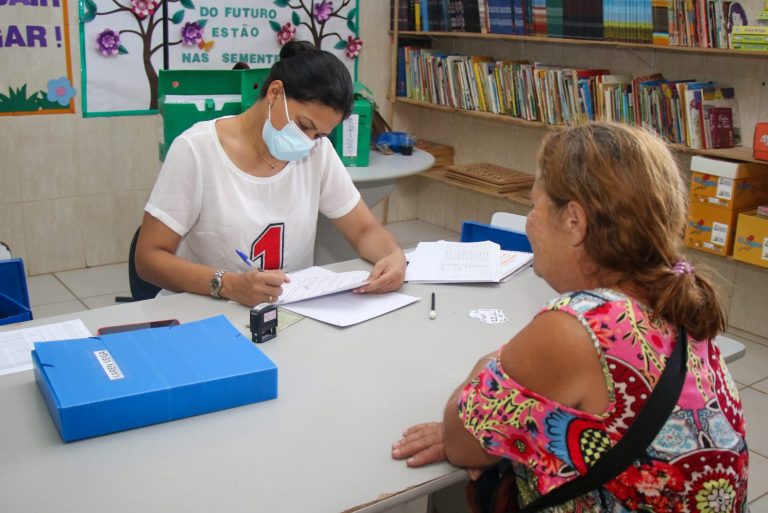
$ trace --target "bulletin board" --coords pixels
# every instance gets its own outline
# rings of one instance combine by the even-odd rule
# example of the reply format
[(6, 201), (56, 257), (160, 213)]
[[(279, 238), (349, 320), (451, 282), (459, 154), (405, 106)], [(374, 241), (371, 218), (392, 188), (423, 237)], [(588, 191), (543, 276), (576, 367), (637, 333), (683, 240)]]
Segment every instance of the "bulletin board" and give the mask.
[(281, 46), (290, 40), (305, 40), (337, 55), (348, 67), (353, 77), (357, 77), (357, 60), (364, 44), (358, 36), (359, 0), (80, 0), (80, 29), (83, 91), (82, 96), (84, 117), (147, 114), (157, 113), (157, 73), (161, 69), (231, 69), (238, 61), (252, 68), (269, 68), (278, 58)]
[(74, 113), (75, 109), (72, 67), (70, 59), (70, 45), (67, 0), (0, 0), (0, 78), (0, 116)]

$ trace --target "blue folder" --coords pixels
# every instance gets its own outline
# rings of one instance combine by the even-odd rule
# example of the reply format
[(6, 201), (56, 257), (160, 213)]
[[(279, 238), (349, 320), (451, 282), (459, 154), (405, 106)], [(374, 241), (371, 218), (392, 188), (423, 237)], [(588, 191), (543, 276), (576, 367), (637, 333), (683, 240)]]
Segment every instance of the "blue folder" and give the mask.
[(155, 328), (74, 340), (35, 343), (32, 354), (35, 378), (62, 439), (67, 442), (266, 400), (277, 398), (277, 369), (274, 363), (222, 315), (204, 320), (166, 328)]

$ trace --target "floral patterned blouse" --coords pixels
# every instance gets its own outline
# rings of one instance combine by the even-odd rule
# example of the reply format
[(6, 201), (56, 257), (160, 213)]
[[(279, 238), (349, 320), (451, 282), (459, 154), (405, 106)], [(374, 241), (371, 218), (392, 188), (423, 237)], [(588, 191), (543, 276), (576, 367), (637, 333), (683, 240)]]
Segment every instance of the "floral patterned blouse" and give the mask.
[[(609, 394), (609, 406), (603, 415), (595, 415), (567, 407), (523, 387), (506, 374), (497, 355), (464, 389), (459, 402), (459, 414), (466, 429), (479, 440), (487, 452), (511, 460), (516, 477), (521, 507), (584, 472), (610, 447), (616, 444), (647, 400), (674, 346), (677, 331), (666, 321), (654, 321), (646, 307), (615, 291), (599, 289), (565, 294), (554, 300), (543, 311), (561, 311), (574, 316), (587, 331), (600, 358)], [(745, 424), (738, 392), (713, 340), (689, 342), (688, 372), (682, 392), (673, 413), (642, 458), (604, 487), (547, 511), (624, 512), (640, 509), (657, 512), (693, 512), (724, 513), (748, 511), (746, 498), (748, 455), (745, 439)]]

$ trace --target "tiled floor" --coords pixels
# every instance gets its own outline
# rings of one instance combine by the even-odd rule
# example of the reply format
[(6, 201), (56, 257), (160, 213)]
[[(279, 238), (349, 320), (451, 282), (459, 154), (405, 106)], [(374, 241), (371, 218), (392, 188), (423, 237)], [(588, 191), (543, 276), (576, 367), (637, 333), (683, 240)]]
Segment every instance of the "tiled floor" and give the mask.
[[(130, 296), (127, 263), (28, 277), (28, 284), (33, 315), (36, 319), (114, 304), (114, 296)], [(730, 370), (740, 389), (748, 428), (748, 442), (750, 449), (750, 479), (749, 486), (750, 508), (752, 513), (768, 513), (768, 346), (752, 341), (744, 341), (746, 348), (746, 356), (730, 365)], [(458, 240), (458, 234), (421, 221), (406, 221), (388, 225), (402, 247), (409, 248), (424, 240)]]

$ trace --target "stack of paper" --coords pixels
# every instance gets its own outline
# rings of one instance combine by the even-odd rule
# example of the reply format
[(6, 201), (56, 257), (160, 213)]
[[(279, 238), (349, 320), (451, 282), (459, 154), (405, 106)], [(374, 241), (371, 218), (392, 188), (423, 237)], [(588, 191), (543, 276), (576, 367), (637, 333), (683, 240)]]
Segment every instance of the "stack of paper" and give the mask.
[(406, 274), (406, 281), (412, 282), (441, 283), (482, 282), (499, 282), (514, 275), (532, 263), (533, 254), (524, 252), (503, 251), (498, 244), (488, 241), (470, 243), (438, 241), (438, 242), (420, 242), (415, 251), (409, 255), (409, 263)]
[(330, 272), (321, 274), (317, 271), (308, 273), (306, 269), (303, 273), (289, 274), (290, 282), (282, 285), (283, 293), (276, 304), (286, 304), (354, 289), (363, 286), (368, 280), (370, 273), (365, 271), (356, 271), (337, 273)]
[(313, 267), (289, 274), (291, 282), (283, 285), (284, 292), (278, 303), (286, 310), (330, 324), (342, 327), (353, 325), (385, 314), (418, 301), (419, 298), (395, 292), (380, 294), (368, 294), (338, 293), (362, 286), (367, 280), (370, 273), (363, 271), (337, 273), (317, 267)]

